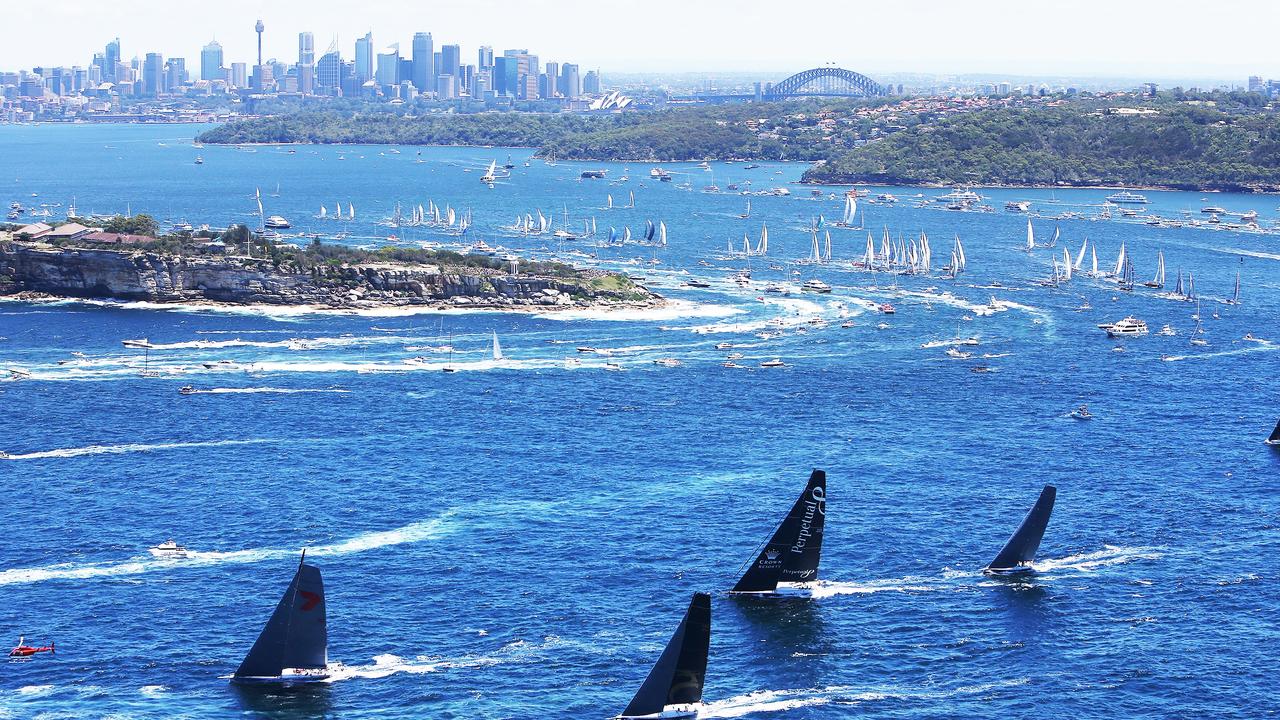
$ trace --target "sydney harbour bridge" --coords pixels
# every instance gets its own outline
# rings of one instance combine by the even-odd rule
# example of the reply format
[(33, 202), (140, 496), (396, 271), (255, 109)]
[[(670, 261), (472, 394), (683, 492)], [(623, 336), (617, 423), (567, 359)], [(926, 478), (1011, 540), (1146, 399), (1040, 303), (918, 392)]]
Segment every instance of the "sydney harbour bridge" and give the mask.
[(728, 94), (700, 93), (680, 99), (708, 102), (774, 101), (808, 97), (869, 97), (889, 94), (889, 87), (880, 84), (865, 75), (846, 69), (828, 66), (804, 70), (777, 83), (759, 86), (754, 94)]

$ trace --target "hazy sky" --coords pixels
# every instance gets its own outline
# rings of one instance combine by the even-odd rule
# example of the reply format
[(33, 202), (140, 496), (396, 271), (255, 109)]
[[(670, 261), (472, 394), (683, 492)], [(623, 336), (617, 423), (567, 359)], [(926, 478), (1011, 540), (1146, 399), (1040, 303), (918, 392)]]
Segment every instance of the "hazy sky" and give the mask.
[(296, 61), (297, 34), (305, 30), (315, 33), (318, 57), (336, 36), (344, 58), (352, 58), (354, 38), (371, 29), (377, 48), (399, 41), (407, 53), (413, 31), (431, 31), (436, 44), (461, 44), (464, 61), (474, 63), (477, 47), (527, 48), (544, 61), (567, 61), (615, 72), (728, 70), (789, 72), (829, 63), (870, 74), (900, 72), (1201, 78), (1228, 78), (1242, 83), (1251, 73), (1280, 79), (1280, 56), (1273, 38), (1280, 27), (1280, 3), (1271, 0), (1196, 2), (1185, 0), (1081, 0), (1076, 2), (915, 0), (911, 2), (736, 0), (234, 0), (135, 0), (125, 3), (102, 0), (6, 0), (0, 14), (0, 69), (12, 70), (41, 65), (88, 65), (94, 52), (119, 35), (125, 60), (151, 51), (184, 58), (197, 72), (200, 47), (214, 37), (223, 45), (227, 61), (253, 62), (256, 19), (265, 21), (264, 56)]

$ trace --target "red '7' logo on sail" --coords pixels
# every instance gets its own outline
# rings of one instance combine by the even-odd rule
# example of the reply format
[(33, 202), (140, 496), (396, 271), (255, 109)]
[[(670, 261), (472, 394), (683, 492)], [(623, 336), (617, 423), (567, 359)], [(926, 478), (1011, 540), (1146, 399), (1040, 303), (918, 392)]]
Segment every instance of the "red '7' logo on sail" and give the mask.
[(300, 610), (305, 612), (313, 610), (323, 599), (321, 595), (316, 593), (304, 590), (298, 590), (304, 600)]

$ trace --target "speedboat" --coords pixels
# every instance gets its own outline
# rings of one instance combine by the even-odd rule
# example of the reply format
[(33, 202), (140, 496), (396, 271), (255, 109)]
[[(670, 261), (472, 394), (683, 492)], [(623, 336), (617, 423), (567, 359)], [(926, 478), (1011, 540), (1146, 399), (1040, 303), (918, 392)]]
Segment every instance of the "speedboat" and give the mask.
[(883, 303), (878, 306), (878, 310), (884, 314), (895, 314), (896, 311), (893, 305), (888, 303)]
[(1162, 326), (1162, 327), (1158, 334), (1162, 336), (1176, 336), (1176, 331), (1169, 325), (1167, 324)]
[(149, 552), (154, 556), (159, 557), (185, 559), (188, 557), (187, 550), (184, 546), (178, 545), (174, 540), (170, 539), (156, 546), (149, 548)]
[(122, 345), (127, 348), (144, 349), (150, 349), (154, 348), (147, 338), (141, 338), (139, 339), (127, 339), (122, 341)]
[(735, 369), (740, 369), (746, 367), (744, 366), (732, 361), (727, 361), (722, 363), (722, 367), (726, 368)]
[(12, 456), (10, 454), (4, 451), (0, 451), (0, 459), (8, 459)]
[(722, 349), (729, 349), (735, 346), (731, 343), (727, 342), (716, 343), (715, 348), (719, 350)]
[(1082, 405), (1069, 413), (1069, 418), (1080, 420), (1091, 420), (1093, 417), (1086, 405)]
[(967, 359), (972, 357), (972, 353), (961, 351), (954, 347), (950, 347), (945, 353), (948, 357), (959, 359)]
[(1137, 336), (1146, 335), (1148, 332), (1148, 327), (1145, 321), (1140, 320), (1132, 316), (1129, 316), (1113, 324), (1099, 324), (1098, 327), (1106, 332), (1108, 336), (1113, 338), (1120, 337)]
[(760, 363), (760, 367), (765, 368), (786, 367), (786, 364), (778, 358), (777, 358)]
[(691, 279), (684, 282), (685, 285), (689, 287), (696, 288), (710, 288), (711, 284), (703, 280), (695, 279)]
[(654, 364), (665, 367), (679, 367), (682, 363), (678, 359), (672, 358), (660, 358), (653, 361)]
[(1122, 204), (1148, 204), (1150, 201), (1145, 196), (1125, 190), (1107, 196), (1106, 200), (1113, 203)]
[(179, 395), (190, 395), (195, 394), (198, 392), (193, 386), (189, 385), (185, 385), (179, 388)]

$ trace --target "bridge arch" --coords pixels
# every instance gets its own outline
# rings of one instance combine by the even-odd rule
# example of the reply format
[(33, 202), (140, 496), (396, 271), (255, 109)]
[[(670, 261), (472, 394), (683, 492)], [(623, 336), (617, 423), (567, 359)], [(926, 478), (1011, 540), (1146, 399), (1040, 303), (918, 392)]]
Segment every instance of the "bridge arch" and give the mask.
[(764, 98), (770, 100), (779, 100), (797, 97), (814, 96), (875, 96), (888, 94), (887, 88), (877, 83), (865, 75), (842, 68), (822, 67), (807, 70), (797, 73), (774, 85), (764, 94)]

